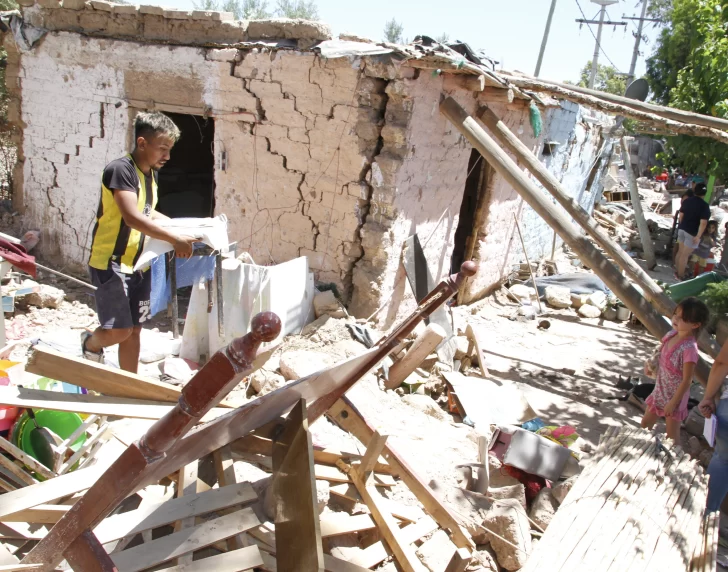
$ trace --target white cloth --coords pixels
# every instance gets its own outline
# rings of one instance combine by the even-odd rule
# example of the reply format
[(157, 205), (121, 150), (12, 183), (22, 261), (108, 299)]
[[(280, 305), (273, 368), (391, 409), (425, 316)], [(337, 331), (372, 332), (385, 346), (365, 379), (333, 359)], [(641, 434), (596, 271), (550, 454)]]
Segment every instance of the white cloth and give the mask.
[[(228, 251), (229, 244), (227, 230), (227, 217), (222, 214), (214, 218), (180, 218), (156, 221), (159, 225), (174, 232), (179, 235), (195, 236), (200, 241), (214, 249), (224, 253)], [(165, 241), (147, 237), (143, 250), (133, 269), (135, 271), (146, 269), (156, 257), (173, 250), (173, 245)]]

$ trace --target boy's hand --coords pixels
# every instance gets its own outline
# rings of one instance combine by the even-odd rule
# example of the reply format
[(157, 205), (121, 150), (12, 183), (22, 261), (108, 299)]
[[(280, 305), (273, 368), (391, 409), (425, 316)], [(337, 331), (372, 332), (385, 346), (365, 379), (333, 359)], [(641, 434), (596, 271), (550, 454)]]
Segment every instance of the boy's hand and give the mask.
[(184, 235), (180, 235), (177, 239), (174, 244), (173, 244), (176, 256), (180, 258), (189, 258), (192, 256), (193, 248), (193, 243), (197, 241), (195, 237)]

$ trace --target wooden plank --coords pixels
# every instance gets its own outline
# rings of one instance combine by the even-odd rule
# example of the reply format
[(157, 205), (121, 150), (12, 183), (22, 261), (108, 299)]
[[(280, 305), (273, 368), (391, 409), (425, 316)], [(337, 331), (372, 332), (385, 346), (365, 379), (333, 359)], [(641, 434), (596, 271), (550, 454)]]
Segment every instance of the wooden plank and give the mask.
[(59, 474), (65, 474), (85, 455), (98, 443), (108, 435), (110, 435), (111, 431), (108, 423), (98, 428), (97, 432), (93, 435), (66, 461), (60, 466)]
[(373, 485), (367, 485), (362, 475), (359, 474), (357, 468), (351, 466), (349, 474), (354, 484), (370, 510), (373, 518), (377, 525), (380, 533), (394, 555), (400, 567), (406, 572), (423, 572), (427, 569), (422, 565), (409, 544), (404, 538), (395, 520), (388, 512), (385, 506), (381, 501), (381, 496)]
[(11, 514), (73, 494), (91, 487), (105, 471), (107, 467), (103, 465), (95, 465), (88, 468), (64, 475), (27, 487), (0, 495), (0, 520), (7, 514)]
[(468, 323), (466, 330), (466, 335), (468, 339), (472, 341), (476, 350), (477, 354), (480, 371), (483, 378), (486, 379), (489, 377), (489, 373), (485, 364), (485, 356), (484, 351), (486, 347), (486, 332), (480, 327)]
[(376, 463), (386, 444), (388, 435), (382, 435), (377, 431), (375, 431), (369, 443), (368, 443), (366, 452), (359, 467), (359, 470), (365, 481), (368, 481)]
[(271, 493), (275, 501), (275, 534), (278, 544), (287, 548), (277, 553), (277, 564), (284, 570), (304, 570), (311, 571), (324, 569), (315, 478), (311, 435), (308, 429), (306, 400), (302, 398), (289, 414), (281, 432), (274, 441), (273, 450), (273, 476)]
[(0, 565), (0, 572), (30, 572), (38, 570), (42, 570), (42, 565), (32, 564), (22, 564), (18, 563), (13, 565)]
[[(224, 487), (238, 483), (237, 480), (234, 464), (232, 457), (230, 446), (227, 445), (213, 452), (213, 458), (219, 486)], [(228, 551), (232, 551), (237, 550), (247, 546), (243, 534), (229, 538), (226, 542)], [(221, 515), (228, 514), (235, 510), (239, 507), (231, 507), (220, 512)]]
[(94, 529), (94, 533), (103, 545), (118, 539), (169, 524), (182, 519), (198, 516), (213, 512), (218, 512), (232, 506), (248, 504), (257, 500), (257, 496), (249, 483), (240, 483), (199, 493), (184, 496), (161, 503), (154, 503), (133, 511), (110, 516), (103, 521)]
[[(332, 482), (345, 483), (349, 483), (349, 477), (337, 468), (326, 465), (315, 464), (315, 478), (321, 480), (326, 480)], [(391, 475), (379, 474), (374, 474), (374, 483), (376, 486), (387, 487), (393, 487), (396, 483), (394, 479)]]
[[(53, 471), (58, 474), (66, 456), (66, 452), (75, 441), (91, 427), (100, 417), (96, 415), (89, 415), (83, 422), (69, 437), (63, 440), (57, 448), (59, 454), (56, 459), (54, 464)], [(101, 417), (106, 420), (106, 416)], [(99, 426), (103, 424), (99, 422)]]
[(248, 546), (237, 550), (224, 553), (198, 560), (183, 566), (175, 566), (156, 571), (158, 572), (238, 572), (255, 568), (265, 565), (258, 546)]
[[(372, 568), (389, 557), (386, 547), (382, 541), (378, 541), (365, 549), (354, 557), (350, 562), (368, 569)], [(401, 530), (401, 541), (411, 544), (415, 542), (438, 529), (437, 523), (430, 516), (426, 516), (416, 523), (408, 525)]]
[(17, 481), (23, 485), (33, 485), (39, 482), (38, 481), (21, 468), (0, 453), (0, 465), (15, 477)]
[(47, 479), (56, 477), (56, 475), (35, 459), (5, 439), (0, 436), (0, 447), (11, 455), (25, 464), (24, 465)]
[(471, 555), (470, 551), (464, 548), (459, 548), (453, 555), (445, 571), (446, 572), (465, 572), (466, 569), (471, 560)]
[(2, 517), (2, 522), (16, 522), (37, 523), (42, 524), (47, 523), (49, 524), (57, 522), (67, 511), (70, 507), (66, 505), (42, 504), (37, 506), (6, 515)]
[[(450, 531), (452, 540), (458, 548), (474, 549), (475, 545), (472, 540), (461, 528), (455, 516), (442, 503), (437, 497), (434, 492), (416, 473), (389, 442), (384, 449), (385, 458), (396, 474), (403, 480), (406, 485), (422, 504), (427, 512), (432, 515), (441, 527)], [(347, 397), (343, 397), (330, 408), (328, 415), (332, 420), (353, 435), (363, 443), (368, 443), (374, 431), (359, 411)]]
[(320, 518), (321, 537), (325, 538), (377, 528), (370, 515), (363, 514), (352, 516), (345, 513), (322, 514)]
[[(189, 496), (197, 494), (198, 470), (198, 461), (193, 461), (178, 471), (177, 491), (176, 495), (178, 499), (184, 496)], [(185, 529), (195, 527), (195, 517), (185, 517), (175, 522), (174, 528), (175, 532), (179, 532)], [(181, 556), (176, 563), (178, 565), (184, 565), (191, 564), (192, 560), (192, 554), (190, 553)]]
[(146, 569), (176, 558), (180, 556), (206, 547), (218, 541), (226, 539), (260, 524), (252, 509), (248, 508), (204, 523), (191, 529), (171, 534), (134, 548), (128, 549), (112, 556), (112, 560), (120, 572), (134, 572)]
[[(385, 498), (384, 500), (390, 513), (398, 519), (413, 523), (418, 521), (426, 516), (424, 511), (420, 508), (415, 506), (404, 505), (392, 499)], [(330, 487), (330, 493), (345, 499), (355, 502), (363, 502), (355, 487), (349, 483), (344, 483)]]
[[(181, 388), (173, 385), (148, 378), (119, 369), (60, 353), (48, 348), (34, 347), (31, 352), (25, 370), (31, 373), (74, 384), (113, 397), (137, 399), (176, 403), (181, 393)], [(219, 404), (224, 407), (235, 407), (231, 404), (223, 401)]]
[[(0, 404), (23, 408), (46, 409), (84, 414), (91, 414), (132, 418), (158, 420), (172, 410), (173, 406), (157, 402), (145, 402), (132, 399), (91, 395), (67, 394), (56, 392), (6, 386), (0, 388)], [(219, 408), (215, 408), (202, 418), (202, 422), (210, 421), (224, 414), (227, 410)]]

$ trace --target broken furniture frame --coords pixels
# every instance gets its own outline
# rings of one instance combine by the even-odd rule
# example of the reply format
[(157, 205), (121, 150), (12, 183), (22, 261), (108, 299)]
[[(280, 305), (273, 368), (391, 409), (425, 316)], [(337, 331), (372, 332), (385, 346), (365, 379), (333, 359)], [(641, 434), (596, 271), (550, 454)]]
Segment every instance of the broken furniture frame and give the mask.
[[(402, 323), (367, 352), (331, 368), (299, 380), (246, 404), (215, 420), (190, 431), (202, 416), (215, 406), (246, 375), (250, 374), (261, 343), (275, 339), (280, 332), (281, 320), (271, 312), (260, 313), (253, 319), (250, 332), (216, 353), (183, 389), (177, 405), (125, 451), (101, 476), (79, 501), (62, 516), (49, 532), (23, 559), (22, 564), (41, 564), (40, 570), (51, 570), (65, 558), (77, 570), (114, 570), (114, 565), (91, 530), (124, 499), (144, 486), (173, 473), (190, 463), (264, 426), (276, 427), (278, 419), (304, 398), (308, 404), (307, 419), (309, 425), (326, 413), (352, 386), (380, 363), (417, 325), (456, 293), (462, 281), (476, 273), (477, 265), (472, 262), (464, 262), (459, 273), (440, 282), (420, 303), (416, 310)], [(416, 486), (415, 492), (427, 498), (436, 517), (449, 524), (459, 547), (473, 545), (448, 512), (399, 456), (390, 450), (391, 458), (398, 460), (395, 470)]]

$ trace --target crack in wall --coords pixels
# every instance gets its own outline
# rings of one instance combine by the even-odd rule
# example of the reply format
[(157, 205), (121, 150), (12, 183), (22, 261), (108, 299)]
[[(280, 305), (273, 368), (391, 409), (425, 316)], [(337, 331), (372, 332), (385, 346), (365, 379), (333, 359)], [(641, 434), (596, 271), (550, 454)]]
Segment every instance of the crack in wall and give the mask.
[(48, 161), (53, 169), (53, 178), (52, 185), (46, 189), (46, 195), (49, 205), (58, 212), (62, 225), (66, 226), (72, 230), (76, 238), (76, 243), (81, 247), (80, 239), (78, 231), (74, 225), (72, 225), (65, 220), (65, 212), (58, 206), (54, 205), (51, 195), (52, 190), (60, 187), (58, 183), (58, 169), (54, 162)]

